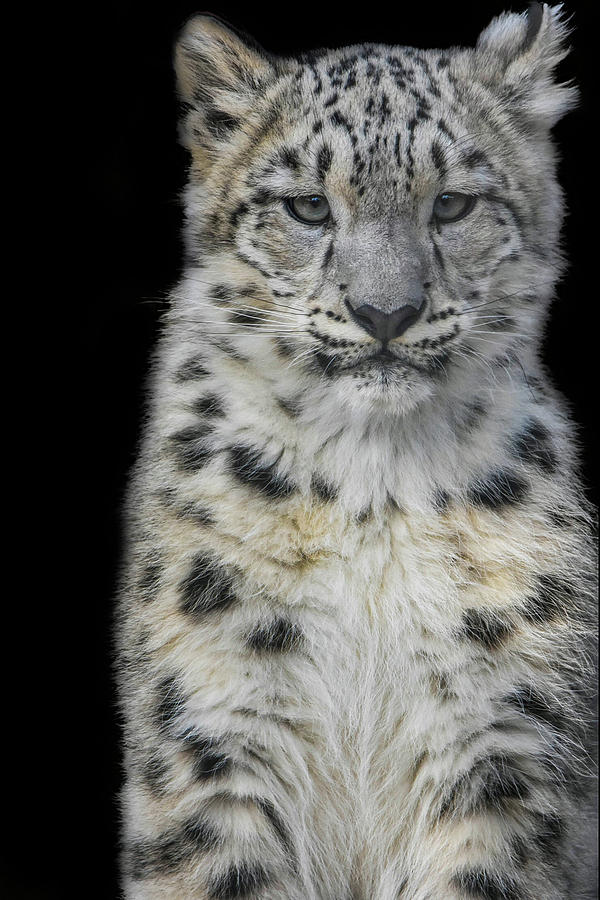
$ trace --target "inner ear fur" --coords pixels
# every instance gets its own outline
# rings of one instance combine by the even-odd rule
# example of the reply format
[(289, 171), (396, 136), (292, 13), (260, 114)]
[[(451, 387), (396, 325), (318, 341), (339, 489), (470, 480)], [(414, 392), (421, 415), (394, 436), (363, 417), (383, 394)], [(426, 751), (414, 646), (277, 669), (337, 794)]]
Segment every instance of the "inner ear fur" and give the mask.
[(208, 147), (215, 139), (220, 140), (241, 125), (252, 109), (258, 94), (273, 75), (274, 69), (269, 56), (255, 41), (213, 15), (201, 14), (193, 17), (185, 24), (176, 42), (174, 58), (178, 96), (188, 111), (180, 131), (182, 142), (190, 149), (200, 146)]
[(476, 58), (481, 79), (487, 83), (495, 84), (504, 89), (520, 112), (534, 124), (550, 127), (577, 103), (577, 89), (571, 84), (560, 84), (555, 81), (555, 68), (569, 52), (567, 41), (570, 30), (563, 14), (562, 5), (554, 6), (533, 2), (525, 13), (503, 13), (492, 21), (479, 37), (476, 49)]

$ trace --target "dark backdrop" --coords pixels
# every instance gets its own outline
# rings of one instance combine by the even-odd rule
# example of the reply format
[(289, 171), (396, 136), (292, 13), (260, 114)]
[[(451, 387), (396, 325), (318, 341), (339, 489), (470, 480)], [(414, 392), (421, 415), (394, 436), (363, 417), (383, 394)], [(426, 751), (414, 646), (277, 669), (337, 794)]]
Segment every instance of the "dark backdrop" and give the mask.
[[(116, 792), (119, 782), (118, 732), (115, 723), (110, 666), (110, 624), (120, 540), (119, 511), (127, 471), (133, 459), (139, 429), (143, 380), (156, 331), (160, 302), (178, 276), (181, 249), (178, 193), (184, 182), (186, 158), (176, 141), (176, 110), (171, 63), (172, 42), (183, 21), (197, 9), (193, 2), (122, 0), (77, 13), (77, 41), (84, 60), (70, 75), (69, 127), (61, 145), (83, 164), (83, 181), (73, 178), (73, 191), (84, 204), (84, 221), (73, 226), (82, 232), (82, 272), (74, 326), (67, 334), (81, 352), (79, 368), (68, 376), (69, 414), (84, 436), (85, 464), (74, 477), (76, 515), (66, 537), (61, 532), (58, 568), (75, 589), (65, 594), (58, 613), (41, 620), (49, 630), (44, 646), (47, 681), (37, 686), (48, 725), (28, 737), (27, 789), (18, 799), (10, 842), (4, 845), (4, 876), (10, 898), (116, 898)], [(567, 11), (574, 14), (573, 54), (560, 66), (563, 79), (574, 77), (582, 87), (582, 105), (555, 129), (562, 151), (561, 177), (571, 210), (564, 231), (571, 266), (560, 288), (546, 342), (546, 358), (558, 386), (570, 400), (576, 421), (582, 426), (586, 478), (591, 481), (595, 439), (591, 428), (596, 364), (595, 294), (588, 287), (595, 273), (596, 185), (592, 178), (592, 52), (592, 3), (572, 1)], [(521, 10), (526, 4), (487, 0), (471, 3), (371, 3), (359, 6), (307, 2), (270, 5), (215, 3), (209, 9), (252, 35), (267, 49), (278, 53), (369, 40), (426, 47), (474, 43), (480, 30), (505, 7)]]

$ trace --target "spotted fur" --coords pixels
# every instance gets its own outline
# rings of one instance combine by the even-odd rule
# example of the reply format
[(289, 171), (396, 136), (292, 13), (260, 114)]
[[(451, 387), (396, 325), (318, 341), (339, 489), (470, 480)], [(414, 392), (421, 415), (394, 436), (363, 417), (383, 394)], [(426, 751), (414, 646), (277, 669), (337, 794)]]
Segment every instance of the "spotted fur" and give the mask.
[[(123, 888), (126, 900), (259, 900), (581, 900), (592, 897), (592, 763), (587, 742), (593, 567), (590, 515), (579, 484), (572, 422), (539, 361), (540, 336), (563, 261), (559, 245), (562, 205), (550, 128), (576, 101), (573, 87), (555, 82), (554, 68), (566, 53), (566, 27), (559, 8), (534, 3), (527, 14), (502, 14), (482, 33), (475, 49), (429, 50), (367, 44), (277, 59), (209, 15), (190, 20), (177, 44), (176, 67), (183, 110), (181, 136), (191, 159), (186, 195), (187, 269), (171, 299), (152, 374), (148, 422), (129, 489), (127, 558), (118, 615), (117, 642), (126, 775), (122, 798)], [(361, 327), (352, 311), (364, 303), (390, 313), (417, 294), (425, 300), (421, 317), (384, 347)], [(321, 226), (306, 225), (288, 213), (287, 197), (326, 195), (333, 215)], [(431, 213), (440, 191), (458, 191), (477, 198), (468, 216), (442, 225)]]

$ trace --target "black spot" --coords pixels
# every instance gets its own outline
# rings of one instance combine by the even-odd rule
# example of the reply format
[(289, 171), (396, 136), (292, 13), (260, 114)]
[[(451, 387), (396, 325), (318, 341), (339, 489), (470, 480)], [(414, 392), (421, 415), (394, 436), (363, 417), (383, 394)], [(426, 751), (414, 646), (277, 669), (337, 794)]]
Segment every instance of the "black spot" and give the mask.
[(356, 514), (356, 519), (357, 523), (361, 524), (365, 524), (373, 519), (373, 511), (370, 505), (369, 506), (360, 511)]
[(300, 404), (298, 399), (277, 398), (278, 404), (283, 411), (292, 418), (296, 418), (300, 412)]
[(219, 743), (216, 739), (193, 734), (185, 734), (184, 741), (185, 749), (192, 758), (192, 769), (195, 780), (204, 781), (217, 776), (226, 774), (231, 770), (232, 760), (221, 748)]
[(511, 855), (514, 861), (515, 866), (522, 868), (526, 865), (530, 858), (529, 848), (526, 841), (521, 836), (515, 836), (510, 839)]
[(194, 411), (199, 415), (205, 417), (222, 417), (225, 413), (224, 407), (222, 401), (216, 395), (212, 394), (197, 399), (193, 404)]
[(470, 431), (479, 425), (482, 419), (486, 414), (487, 410), (485, 405), (480, 400), (475, 400), (466, 404), (463, 412), (461, 424), (463, 429)]
[(301, 647), (303, 640), (302, 630), (296, 625), (283, 617), (279, 617), (268, 623), (257, 627), (247, 636), (246, 643), (249, 648), (255, 651), (264, 652), (297, 650)]
[(471, 148), (464, 151), (461, 155), (461, 163), (470, 168), (474, 168), (477, 166), (489, 166), (489, 162), (485, 154), (480, 149)]
[(507, 505), (522, 501), (528, 492), (528, 483), (510, 470), (498, 470), (491, 473), (485, 478), (473, 484), (469, 490), (468, 496), (470, 501), (478, 506), (494, 510), (498, 510)]
[(212, 848), (219, 843), (219, 836), (212, 825), (200, 818), (194, 816), (187, 820), (183, 825), (182, 830), (190, 846), (195, 850), (207, 850)]
[(239, 223), (240, 218), (247, 213), (249, 208), (247, 203), (241, 201), (238, 205), (233, 212), (230, 217), (230, 224), (232, 231), (235, 231)]
[(225, 135), (234, 130), (240, 125), (240, 120), (234, 116), (220, 109), (205, 106), (205, 121), (209, 130), (218, 137)]
[(162, 793), (168, 774), (168, 768), (165, 761), (158, 751), (153, 751), (139, 767), (141, 778), (146, 787), (153, 793), (159, 795)]
[(206, 377), (210, 374), (206, 368), (203, 361), (196, 359), (190, 359), (181, 365), (177, 370), (175, 374), (175, 381), (179, 383), (202, 379)]
[(274, 336), (273, 342), (278, 353), (283, 359), (293, 359), (295, 353), (295, 349), (293, 343), (280, 336)]
[(322, 477), (316, 474), (312, 477), (311, 487), (312, 491), (324, 502), (332, 502), (337, 498), (338, 492), (336, 487), (322, 478)]
[(447, 377), (447, 365), (449, 358), (449, 353), (446, 351), (441, 351), (427, 358), (426, 363), (420, 367), (420, 370), (426, 372), (439, 379)]
[(446, 173), (446, 165), (445, 156), (439, 142), (433, 141), (431, 148), (431, 154), (432, 160), (440, 176), (444, 177)]
[(232, 287), (221, 284), (212, 286), (210, 294), (211, 299), (219, 303), (227, 303), (232, 301), (235, 297), (235, 293)]
[(456, 874), (452, 880), (453, 885), (463, 891), (466, 897), (477, 898), (481, 900), (522, 900), (522, 896), (518, 890), (514, 880), (506, 876), (501, 879), (481, 869), (470, 869)]
[(135, 880), (140, 880), (157, 875), (167, 874), (177, 869), (189, 855), (187, 851), (186, 843), (180, 832), (175, 832), (171, 835), (166, 835), (154, 841), (139, 841), (131, 845), (126, 852), (125, 859), (125, 867), (130, 877)]
[(330, 120), (334, 126), (343, 128), (352, 136), (353, 133), (352, 128), (349, 122), (339, 110), (337, 110), (330, 115)]
[(520, 434), (512, 439), (511, 448), (513, 455), (525, 462), (536, 466), (549, 474), (555, 473), (558, 463), (556, 452), (552, 446), (549, 432), (540, 422), (534, 419), (530, 419)]
[(271, 879), (265, 868), (260, 863), (243, 863), (232, 866), (227, 872), (213, 880), (209, 887), (209, 897), (215, 900), (240, 900), (249, 896), (254, 892), (268, 885)]
[(327, 146), (323, 145), (318, 151), (317, 160), (317, 172), (318, 178), (322, 181), (324, 180), (330, 168), (333, 158), (332, 150)]
[(205, 440), (210, 433), (210, 428), (205, 425), (201, 426), (189, 426), (170, 436), (169, 443), (176, 460), (178, 468), (183, 472), (189, 473), (199, 471), (213, 455)]
[(538, 589), (534, 595), (526, 599), (522, 613), (523, 617), (528, 621), (534, 623), (547, 623), (566, 613), (568, 607), (572, 605), (574, 598), (574, 592), (572, 587), (560, 577), (548, 574), (540, 577), (538, 581)]
[(324, 353), (321, 351), (314, 351), (312, 356), (320, 373), (326, 376), (332, 377), (336, 373), (337, 365), (337, 357)]
[(436, 259), (441, 270), (445, 272), (445, 263), (440, 249), (434, 241), (433, 247), (434, 255)]
[(275, 203), (279, 200), (279, 196), (272, 191), (264, 188), (262, 188), (254, 193), (251, 198), (251, 202), (258, 205), (267, 205)]
[(238, 311), (230, 314), (229, 319), (230, 323), (240, 325), (247, 327), (258, 327), (261, 323), (261, 319), (256, 315), (248, 312)]
[(176, 507), (176, 513), (178, 517), (194, 523), (201, 526), (210, 526), (215, 524), (215, 519), (209, 510), (191, 501)]
[(198, 852), (205, 852), (215, 847), (218, 843), (218, 836), (212, 825), (195, 816), (178, 827), (154, 840), (147, 839), (134, 842), (125, 852), (125, 866), (131, 878), (138, 880), (158, 875), (165, 875), (175, 870)]
[(325, 269), (328, 265), (333, 255), (334, 251), (334, 244), (332, 240), (327, 248), (325, 253), (321, 264), (321, 268)]
[(574, 518), (562, 511), (553, 509), (547, 511), (548, 522), (559, 529), (567, 529), (573, 526), (575, 522)]
[(558, 851), (566, 832), (565, 824), (562, 818), (554, 813), (538, 813), (534, 815), (536, 828), (534, 836), (534, 841), (544, 854), (548, 857), (553, 858)]
[(267, 464), (256, 449), (243, 445), (235, 445), (230, 448), (230, 469), (239, 481), (256, 489), (265, 495), (275, 499), (280, 499), (288, 496), (296, 490), (295, 485), (287, 478), (278, 474), (276, 470), (276, 463)]
[(279, 157), (282, 164), (289, 169), (296, 170), (299, 165), (299, 159), (298, 152), (296, 149), (288, 147), (283, 147), (279, 152)]
[(272, 802), (264, 798), (260, 798), (255, 802), (270, 823), (281, 844), (287, 853), (288, 859), (293, 865), (297, 864), (296, 853), (290, 833), (283, 820)]
[(430, 678), (430, 684), (432, 691), (442, 702), (446, 702), (451, 699), (455, 699), (458, 697), (451, 688), (449, 677), (443, 673), (433, 673)]
[(234, 592), (232, 578), (225, 568), (214, 559), (206, 554), (200, 553), (195, 558), (188, 574), (179, 587), (182, 610), (193, 617), (200, 618), (209, 613), (228, 608), (236, 602), (237, 598)]
[(159, 682), (155, 688), (156, 701), (155, 712), (156, 722), (159, 729), (163, 732), (169, 733), (173, 731), (175, 725), (184, 707), (186, 698), (176, 676), (168, 676)]
[(140, 599), (144, 602), (151, 602), (156, 598), (161, 576), (165, 568), (159, 562), (152, 562), (146, 565), (139, 578), (138, 583), (138, 588), (140, 595)]
[(465, 637), (480, 644), (489, 650), (497, 649), (514, 630), (514, 626), (511, 622), (488, 610), (468, 609), (463, 616), (463, 633)]
[(445, 490), (441, 488), (437, 488), (434, 492), (432, 499), (433, 507), (439, 512), (443, 512), (448, 508), (451, 498), (449, 493)]
[(441, 817), (452, 817), (500, 811), (508, 801), (525, 799), (528, 794), (528, 787), (516, 761), (501, 754), (493, 754), (476, 762), (470, 771), (461, 774), (441, 802), (439, 813)]
[(559, 733), (570, 731), (570, 723), (556, 703), (552, 701), (533, 688), (525, 686), (519, 686), (505, 698), (505, 702), (516, 707), (521, 714), (526, 717), (551, 728)]

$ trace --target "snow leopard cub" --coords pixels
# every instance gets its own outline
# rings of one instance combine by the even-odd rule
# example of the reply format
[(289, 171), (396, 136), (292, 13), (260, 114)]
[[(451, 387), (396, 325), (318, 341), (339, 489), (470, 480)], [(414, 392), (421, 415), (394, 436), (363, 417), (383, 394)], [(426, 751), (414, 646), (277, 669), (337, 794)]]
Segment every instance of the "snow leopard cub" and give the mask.
[(125, 738), (122, 879), (127, 900), (465, 900), (569, 900), (591, 896), (592, 764), (586, 746), (593, 560), (588, 510), (579, 485), (571, 421), (539, 362), (540, 337), (562, 261), (558, 243), (562, 212), (550, 127), (576, 102), (573, 87), (557, 84), (552, 71), (567, 51), (561, 9), (535, 3), (526, 14), (502, 14), (481, 35), (475, 49), (421, 50), (372, 43), (276, 59), (213, 17), (197, 16), (185, 27), (175, 51), (178, 85), (185, 112), (180, 133), (191, 158), (186, 201), (187, 269), (171, 300), (153, 368), (148, 419), (129, 494), (127, 559), (118, 616), (118, 672)]

